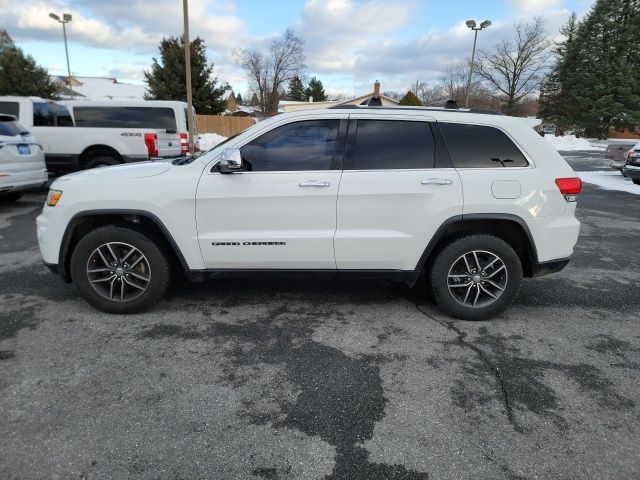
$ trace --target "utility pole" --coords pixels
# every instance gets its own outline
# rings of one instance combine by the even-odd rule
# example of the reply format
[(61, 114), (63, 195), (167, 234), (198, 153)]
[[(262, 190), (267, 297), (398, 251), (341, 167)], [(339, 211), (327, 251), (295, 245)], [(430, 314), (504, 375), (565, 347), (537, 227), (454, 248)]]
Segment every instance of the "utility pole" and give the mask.
[(184, 28), (184, 33), (185, 63), (186, 83), (186, 87), (188, 110), (188, 140), (189, 154), (194, 155), (193, 129), (194, 125), (192, 92), (191, 75), (191, 58), (189, 34), (188, 2), (189, 0), (183, 0)]

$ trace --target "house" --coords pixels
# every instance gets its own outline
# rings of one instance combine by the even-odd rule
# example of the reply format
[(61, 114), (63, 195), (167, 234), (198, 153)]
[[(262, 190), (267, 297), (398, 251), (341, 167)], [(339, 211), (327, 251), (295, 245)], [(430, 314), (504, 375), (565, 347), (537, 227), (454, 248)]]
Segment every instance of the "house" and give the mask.
[(226, 110), (231, 113), (236, 112), (238, 109), (238, 105), (237, 100), (233, 91), (231, 90), (226, 90), (223, 94), (223, 98), (226, 102)]
[(147, 86), (121, 82), (112, 77), (57, 76), (53, 76), (52, 79), (60, 84), (60, 96), (64, 99), (112, 100), (144, 100), (144, 96), (147, 90)]
[(347, 100), (342, 100), (314, 102), (279, 101), (279, 112), (288, 112), (300, 110), (322, 108), (327, 108), (340, 105), (358, 105), (387, 106), (398, 105), (399, 101), (384, 95), (380, 93), (380, 83), (377, 79), (373, 87), (373, 91)]

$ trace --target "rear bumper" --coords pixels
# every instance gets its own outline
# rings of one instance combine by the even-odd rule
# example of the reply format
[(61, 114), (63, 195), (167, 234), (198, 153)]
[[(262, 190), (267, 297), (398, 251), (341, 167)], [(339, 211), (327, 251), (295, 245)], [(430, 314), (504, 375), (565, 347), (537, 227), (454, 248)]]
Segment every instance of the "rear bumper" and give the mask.
[(571, 257), (568, 258), (553, 260), (545, 262), (539, 262), (534, 264), (532, 270), (532, 277), (538, 277), (558, 272), (562, 270), (570, 263)]
[(0, 192), (4, 192), (25, 190), (42, 187), (48, 182), (48, 174), (46, 169), (40, 169), (31, 171), (17, 172), (13, 171), (7, 172), (0, 171)]

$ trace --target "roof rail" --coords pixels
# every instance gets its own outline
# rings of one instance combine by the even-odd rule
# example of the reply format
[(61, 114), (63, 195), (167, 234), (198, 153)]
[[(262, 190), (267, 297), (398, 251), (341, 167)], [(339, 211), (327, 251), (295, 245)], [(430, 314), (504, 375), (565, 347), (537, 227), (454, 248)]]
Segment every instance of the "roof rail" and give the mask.
[(469, 108), (458, 108), (458, 109), (439, 107), (430, 107), (408, 106), (378, 106), (356, 105), (335, 105), (327, 108), (332, 109), (346, 109), (351, 110), (358, 109), (395, 110), (405, 110), (428, 111), (441, 111), (478, 114), (497, 115), (504, 115), (502, 113), (490, 110)]

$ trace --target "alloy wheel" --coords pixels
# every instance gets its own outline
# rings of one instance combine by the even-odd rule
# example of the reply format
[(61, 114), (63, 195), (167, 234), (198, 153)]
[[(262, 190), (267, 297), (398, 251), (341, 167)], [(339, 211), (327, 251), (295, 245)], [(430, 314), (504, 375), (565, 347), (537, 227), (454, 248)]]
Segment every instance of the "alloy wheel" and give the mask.
[(502, 259), (495, 254), (484, 250), (473, 250), (462, 255), (453, 262), (448, 272), (447, 281), (448, 290), (452, 297), (460, 304), (466, 307), (477, 308), (485, 307), (496, 302), (506, 289), (508, 278), (506, 266)]
[(86, 268), (87, 277), (93, 289), (103, 297), (111, 301), (124, 302), (136, 299), (146, 291), (150, 284), (151, 278), (151, 271), (149, 262), (145, 255), (137, 248), (126, 243), (118, 242), (110, 242), (102, 245), (95, 249), (89, 257)]

